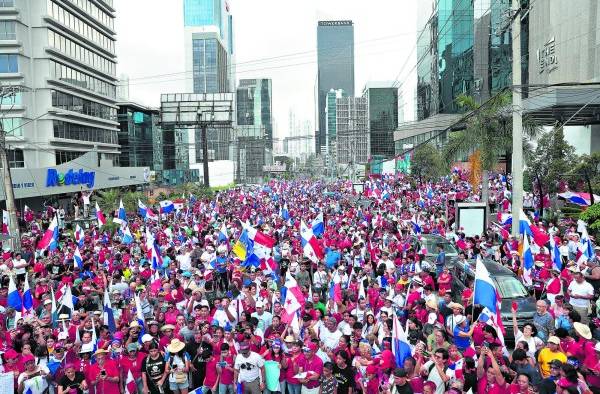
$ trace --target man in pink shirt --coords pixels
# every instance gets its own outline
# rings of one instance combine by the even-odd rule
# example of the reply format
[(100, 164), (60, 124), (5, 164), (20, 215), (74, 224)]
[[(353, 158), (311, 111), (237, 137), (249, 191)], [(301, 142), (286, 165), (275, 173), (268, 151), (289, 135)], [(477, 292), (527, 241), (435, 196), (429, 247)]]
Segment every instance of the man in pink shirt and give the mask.
[(311, 341), (307, 346), (303, 348), (303, 355), (299, 357), (298, 361), (299, 373), (306, 373), (306, 377), (299, 380), (302, 385), (301, 394), (318, 394), (320, 385), (319, 380), (323, 370), (323, 362), (316, 354), (319, 346)]

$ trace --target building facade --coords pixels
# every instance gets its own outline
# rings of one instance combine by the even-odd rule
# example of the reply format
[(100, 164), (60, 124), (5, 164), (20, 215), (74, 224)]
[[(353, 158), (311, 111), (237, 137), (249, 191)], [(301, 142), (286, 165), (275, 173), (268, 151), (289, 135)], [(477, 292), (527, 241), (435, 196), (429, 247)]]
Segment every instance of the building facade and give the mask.
[(367, 99), (370, 142), (370, 157), (376, 159), (388, 159), (394, 156), (394, 132), (398, 126), (398, 88), (393, 86), (393, 83), (381, 82), (369, 82), (365, 87), (363, 91), (363, 97)]
[[(528, 72), (528, 83), (534, 85), (546, 85), (565, 84), (565, 86), (548, 86), (526, 91), (523, 103), (525, 113), (538, 122), (548, 127), (558, 124), (564, 124), (565, 139), (576, 148), (577, 154), (588, 154), (600, 151), (600, 38), (597, 33), (600, 28), (600, 4), (593, 0), (575, 0), (568, 2), (545, 1), (535, 1), (528, 14), (528, 56), (524, 56), (523, 66)], [(576, 81), (580, 86), (571, 85)]]
[[(117, 121), (115, 32), (114, 27), (115, 10), (111, 0), (9, 0), (0, 2), (0, 80), (3, 90), (0, 106), (12, 167), (27, 168), (33, 173), (46, 171), (60, 165), (85, 169), (89, 162), (82, 157), (93, 151), (96, 158), (96, 166), (101, 162), (108, 174), (118, 167), (121, 153), (118, 137), (119, 125)], [(37, 195), (58, 194), (69, 189), (60, 187), (47, 188), (33, 181), (21, 183), (35, 188)], [(113, 182), (96, 183), (95, 188), (112, 187)], [(141, 174), (131, 185), (143, 182)], [(16, 196), (24, 195), (19, 191)]]
[[(440, 148), (446, 143), (448, 136), (446, 129), (454, 125), (460, 120), (462, 109), (457, 105), (456, 98), (461, 95), (473, 96), (477, 102), (482, 103), (503, 89), (512, 84), (512, 53), (511, 38), (507, 15), (511, 4), (510, 0), (479, 0), (467, 1), (445, 0), (427, 0), (419, 3), (418, 14), (417, 58), (416, 121), (401, 123), (394, 134), (395, 151), (396, 155), (401, 154), (406, 146), (414, 146), (419, 143), (430, 140)], [(522, 40), (526, 42), (527, 32), (525, 28)]]
[(339, 174), (344, 172), (343, 167), (349, 165), (366, 164), (369, 160), (370, 145), (367, 100), (365, 97), (343, 97), (336, 100), (337, 149), (336, 156)]
[(258, 79), (241, 79), (236, 92), (237, 122), (238, 126), (264, 126), (264, 131), (265, 145), (267, 149), (273, 150), (273, 129), (272, 106), (272, 79), (260, 78)]
[(318, 127), (315, 138), (315, 149), (318, 155), (327, 147), (327, 119), (326, 115), (327, 95), (331, 89), (337, 90), (341, 89), (350, 96), (354, 96), (354, 27), (352, 21), (319, 21), (317, 28), (317, 50), (318, 72), (317, 100), (318, 112)]
[(337, 99), (340, 98), (347, 97), (343, 89), (336, 89), (338, 90), (331, 89), (327, 95), (326, 115), (327, 119), (326, 134), (326, 151), (324, 163), (326, 169), (329, 175), (335, 176), (337, 172), (336, 158), (337, 148)]
[(184, 35), (185, 55), (186, 91), (196, 93), (221, 93), (234, 91), (235, 77), (233, 64), (234, 60), (233, 20), (227, 0), (184, 0)]

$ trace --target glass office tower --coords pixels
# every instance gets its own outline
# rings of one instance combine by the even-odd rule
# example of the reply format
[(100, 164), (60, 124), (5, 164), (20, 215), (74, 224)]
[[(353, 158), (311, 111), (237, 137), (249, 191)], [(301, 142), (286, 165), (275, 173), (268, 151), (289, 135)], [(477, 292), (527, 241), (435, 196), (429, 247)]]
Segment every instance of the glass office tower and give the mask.
[(352, 21), (345, 20), (343, 21), (319, 21), (317, 28), (318, 86), (318, 129), (315, 137), (316, 151), (318, 155), (326, 145), (327, 125), (326, 111), (327, 101), (327, 94), (332, 90), (342, 89), (349, 96), (354, 96), (354, 27)]

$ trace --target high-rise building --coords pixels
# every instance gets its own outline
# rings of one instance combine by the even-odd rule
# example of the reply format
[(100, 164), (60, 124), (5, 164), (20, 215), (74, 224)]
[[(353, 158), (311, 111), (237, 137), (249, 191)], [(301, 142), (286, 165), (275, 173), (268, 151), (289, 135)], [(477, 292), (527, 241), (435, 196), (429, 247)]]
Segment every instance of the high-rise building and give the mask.
[[(8, 153), (13, 181), (16, 199), (77, 192), (90, 188), (97, 189), (143, 183), (142, 168), (119, 168), (121, 152), (118, 137), (116, 94), (115, 11), (112, 0), (0, 0), (0, 13), (4, 16), (0, 26), (0, 84), (5, 94), (0, 103), (3, 127), (7, 132)], [(72, 176), (62, 182), (56, 183), (53, 174), (72, 174), (80, 170), (94, 175), (94, 180), (84, 185)], [(13, 94), (6, 94), (9, 87), (15, 89)]]
[(221, 93), (234, 91), (235, 77), (233, 64), (234, 58), (233, 20), (227, 0), (184, 0), (185, 67), (186, 75), (186, 91), (196, 93)]
[(237, 124), (241, 126), (264, 126), (265, 132), (266, 147), (272, 150), (273, 146), (273, 131), (272, 108), (272, 80), (266, 78), (258, 79), (241, 79), (236, 93), (237, 119)]
[(319, 21), (317, 28), (318, 94), (318, 127), (315, 138), (315, 149), (317, 153), (322, 152), (326, 146), (327, 126), (326, 108), (327, 104), (327, 95), (331, 89), (337, 90), (341, 89), (350, 96), (354, 96), (354, 29), (353, 22), (348, 20), (336, 20), (332, 21)]
[(369, 159), (370, 143), (367, 104), (367, 99), (364, 97), (344, 97), (336, 99), (337, 154), (336, 155), (338, 168), (343, 174), (343, 170), (338, 167), (350, 164), (354, 165), (359, 164), (366, 164)]
[(393, 82), (368, 82), (363, 91), (363, 97), (367, 98), (370, 142), (370, 154), (371, 158), (382, 159), (388, 159), (394, 156), (394, 132), (398, 125), (398, 88), (393, 86)]
[(403, 152), (406, 146), (412, 146), (427, 140), (441, 147), (446, 143), (449, 134), (443, 131), (457, 123), (461, 116), (462, 109), (457, 105), (456, 98), (462, 94), (473, 96), (478, 102), (483, 102), (511, 83), (511, 58), (510, 29), (506, 29), (507, 12), (510, 8), (510, 1), (475, 0), (471, 1), (445, 0), (429, 0), (419, 2), (417, 24), (417, 65), (416, 122), (403, 123), (398, 128), (394, 137), (396, 154)]

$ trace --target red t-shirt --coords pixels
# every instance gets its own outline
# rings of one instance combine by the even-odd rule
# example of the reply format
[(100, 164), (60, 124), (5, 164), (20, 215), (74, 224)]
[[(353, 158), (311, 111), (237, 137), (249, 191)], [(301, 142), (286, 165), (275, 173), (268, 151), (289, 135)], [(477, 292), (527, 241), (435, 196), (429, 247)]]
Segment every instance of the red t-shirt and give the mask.
[(215, 356), (214, 356), (207, 362), (206, 367), (206, 372), (205, 379), (203, 385), (208, 387), (211, 388), (217, 383), (218, 375), (216, 367), (219, 357)]
[[(323, 367), (323, 361), (319, 357), (315, 355), (309, 360), (302, 354), (298, 359), (298, 366), (304, 372), (313, 372), (320, 376), (322, 375)], [(312, 379), (303, 384), (308, 389), (319, 387), (320, 384), (318, 380), (312, 380)], [(309, 379), (311, 374), (309, 373)]]
[(142, 353), (137, 352), (136, 359), (131, 359), (127, 356), (122, 356), (119, 362), (120, 368), (125, 378), (130, 370), (134, 379), (141, 378), (142, 374), (142, 364), (144, 357), (146, 356)]
[(503, 394), (507, 387), (506, 383), (503, 385), (499, 385), (496, 383), (494, 383), (488, 386), (488, 384), (487, 377), (484, 376), (483, 378), (478, 381), (478, 393), (495, 394)]

